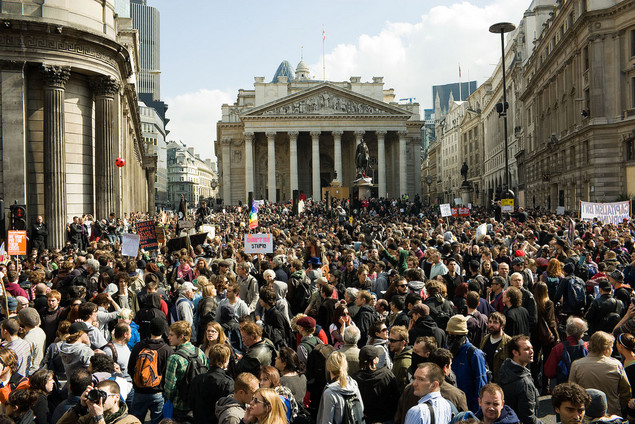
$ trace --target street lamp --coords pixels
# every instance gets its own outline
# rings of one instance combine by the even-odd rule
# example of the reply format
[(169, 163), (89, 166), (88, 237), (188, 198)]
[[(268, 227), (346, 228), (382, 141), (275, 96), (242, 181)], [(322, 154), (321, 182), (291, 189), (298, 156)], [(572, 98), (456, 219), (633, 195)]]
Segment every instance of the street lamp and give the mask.
[(495, 105), (500, 116), (502, 116), (504, 120), (504, 137), (505, 159), (505, 186), (500, 199), (514, 199), (514, 194), (510, 189), (509, 173), (508, 150), (507, 110), (509, 105), (508, 105), (506, 97), (506, 78), (505, 59), (504, 38), (504, 34), (513, 31), (516, 27), (512, 23), (502, 22), (490, 26), (489, 31), (492, 33), (500, 33), (501, 41), (502, 63), (503, 103)]
[(432, 204), (431, 203), (431, 189), (430, 187), (432, 183), (432, 179), (431, 175), (428, 174), (426, 178), (426, 182), (428, 186), (428, 205)]

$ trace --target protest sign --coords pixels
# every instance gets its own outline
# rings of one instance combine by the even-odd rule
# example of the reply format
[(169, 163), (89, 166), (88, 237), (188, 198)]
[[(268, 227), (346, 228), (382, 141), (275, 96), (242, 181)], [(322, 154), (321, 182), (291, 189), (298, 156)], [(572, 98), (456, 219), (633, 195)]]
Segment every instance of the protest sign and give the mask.
[(565, 210), (564, 206), (558, 206), (556, 212), (557, 215), (564, 215)]
[(206, 232), (208, 238), (213, 239), (215, 236), (215, 226), (211, 225), (202, 225), (201, 228), (201, 232)]
[(140, 236), (137, 234), (124, 233), (122, 236), (122, 255), (130, 257), (136, 257), (138, 253), (139, 249), (140, 241)]
[(470, 212), (470, 209), (466, 207), (462, 207), (458, 208), (458, 215), (461, 216), (469, 216)]
[(501, 212), (514, 212), (514, 200), (513, 198), (511, 199), (501, 199)]
[(9, 230), (8, 233), (7, 253), (10, 255), (27, 255), (27, 231), (17, 231)]
[(455, 205), (462, 205), (463, 203), (461, 198), (455, 198), (454, 201)]
[(477, 227), (477, 228), (475, 236), (476, 236), (476, 241), (479, 242), (487, 235), (487, 224), (485, 223), (482, 224)]
[(273, 234), (245, 234), (245, 241), (244, 245), (245, 249), (245, 253), (273, 253)]
[(621, 223), (625, 218), (628, 219), (630, 215), (630, 202), (628, 201), (609, 203), (597, 203), (581, 201), (581, 218), (585, 220), (591, 220), (596, 218), (604, 224), (612, 223), (617, 224)]
[(152, 219), (147, 221), (136, 222), (136, 234), (140, 236), (140, 248), (147, 250), (153, 250), (158, 249), (158, 243), (156, 230), (155, 223)]
[(441, 204), (440, 207), (440, 212), (442, 217), (447, 217), (452, 215), (450, 204)]

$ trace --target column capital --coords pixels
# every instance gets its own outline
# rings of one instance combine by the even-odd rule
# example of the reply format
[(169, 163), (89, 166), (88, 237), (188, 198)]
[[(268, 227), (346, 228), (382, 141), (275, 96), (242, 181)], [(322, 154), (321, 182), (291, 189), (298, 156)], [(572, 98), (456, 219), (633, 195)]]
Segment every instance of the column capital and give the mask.
[(299, 131), (288, 131), (287, 133), (290, 138), (292, 137), (297, 139), (297, 138), (299, 135)]
[(361, 137), (365, 135), (365, 130), (355, 130), (354, 133), (356, 137)]
[(251, 131), (247, 131), (243, 133), (245, 138), (247, 139), (251, 138), (252, 140), (255, 135), (255, 133)]
[(40, 69), (41, 74), (44, 81), (47, 86), (54, 88), (59, 88), (64, 89), (65, 85), (68, 81), (70, 77), (71, 68), (67, 66), (47, 65), (43, 64)]
[(311, 136), (312, 137), (317, 137), (315, 136), (319, 137), (321, 135), (321, 131), (311, 131), (309, 132)]
[(2, 59), (4, 60), (0, 60), (0, 71), (23, 71), (26, 63), (24, 60), (10, 60)]
[(277, 133), (276, 131), (266, 131), (265, 134), (268, 139), (274, 138)]
[(407, 130), (398, 130), (397, 133), (399, 137), (406, 137), (407, 135)]
[(388, 131), (386, 130), (376, 130), (375, 132), (378, 136), (382, 136), (385, 137), (385, 135), (386, 135)]
[(223, 144), (225, 146), (229, 146), (231, 144), (232, 140), (230, 137), (223, 137), (221, 140), (221, 144)]
[(95, 95), (100, 96), (114, 97), (118, 92), (121, 86), (120, 82), (116, 79), (110, 76), (99, 76), (91, 79), (89, 84), (91, 88)]
[(332, 131), (332, 135), (334, 136), (338, 136), (340, 137), (342, 136), (344, 131), (340, 130), (334, 130), (336, 131)]

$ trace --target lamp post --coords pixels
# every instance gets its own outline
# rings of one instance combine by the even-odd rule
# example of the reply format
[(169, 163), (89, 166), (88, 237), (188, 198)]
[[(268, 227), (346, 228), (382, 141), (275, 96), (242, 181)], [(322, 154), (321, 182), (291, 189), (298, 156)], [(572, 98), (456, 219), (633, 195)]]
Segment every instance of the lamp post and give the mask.
[(430, 187), (432, 183), (432, 177), (428, 174), (426, 178), (426, 182), (428, 186), (428, 206), (430, 206), (431, 202), (431, 189)]
[(516, 27), (512, 23), (502, 22), (490, 26), (489, 31), (492, 33), (499, 33), (501, 38), (502, 66), (503, 104), (497, 104), (497, 110), (499, 114), (499, 117), (502, 116), (504, 120), (504, 137), (505, 159), (505, 186), (500, 199), (514, 199), (514, 194), (510, 189), (508, 150), (508, 139), (507, 116), (508, 103), (506, 97), (506, 78), (505, 59), (504, 38), (504, 34), (513, 31)]

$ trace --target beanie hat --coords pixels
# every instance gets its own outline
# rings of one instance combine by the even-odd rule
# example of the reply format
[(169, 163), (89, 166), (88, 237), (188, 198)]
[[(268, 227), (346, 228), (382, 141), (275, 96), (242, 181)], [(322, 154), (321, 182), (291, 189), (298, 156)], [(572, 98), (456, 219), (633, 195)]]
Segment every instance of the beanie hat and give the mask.
[(366, 345), (360, 349), (358, 357), (360, 362), (367, 362), (371, 361), (380, 356), (380, 349), (373, 345)]
[(586, 409), (586, 416), (593, 418), (601, 418), (606, 414), (608, 409), (607, 400), (605, 393), (600, 391), (596, 389), (586, 389), (588, 393), (591, 397), (591, 401)]
[(609, 276), (619, 282), (623, 282), (624, 278), (624, 275), (619, 270), (615, 270), (609, 274)]
[(221, 323), (225, 323), (235, 318), (235, 312), (233, 307), (229, 305), (225, 304), (227, 305), (223, 305), (220, 309), (220, 315)]
[(20, 323), (26, 327), (32, 327), (34, 328), (39, 326), (41, 321), (39, 314), (36, 309), (29, 307), (19, 310), (18, 316)]
[(166, 320), (160, 317), (155, 317), (155, 318), (151, 320), (149, 327), (150, 334), (154, 336), (158, 336), (163, 334), (165, 333), (167, 328), (167, 324)]
[(301, 327), (308, 329), (315, 328), (316, 326), (316, 322), (314, 318), (307, 316), (306, 316), (297, 320), (296, 324)]
[(467, 317), (460, 315), (453, 315), (449, 320), (447, 324), (446, 332), (449, 334), (458, 335), (468, 335), (467, 321)]
[(569, 262), (564, 265), (563, 269), (566, 275), (567, 274), (573, 274), (575, 270), (575, 265)]

